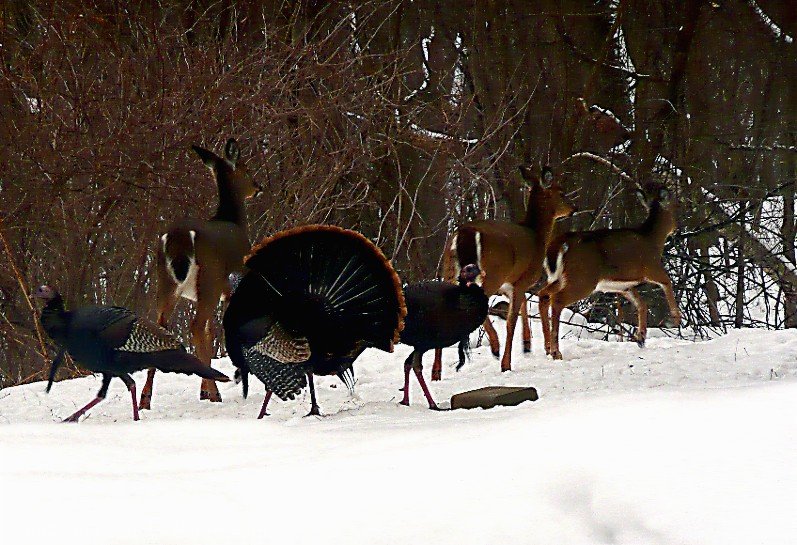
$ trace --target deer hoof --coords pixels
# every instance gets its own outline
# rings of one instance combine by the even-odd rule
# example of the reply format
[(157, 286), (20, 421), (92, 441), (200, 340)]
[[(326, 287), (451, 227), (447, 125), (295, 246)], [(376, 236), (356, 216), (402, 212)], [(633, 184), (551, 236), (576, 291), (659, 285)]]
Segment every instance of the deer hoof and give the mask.
[(150, 410), (151, 408), (151, 395), (142, 395), (138, 406), (139, 410)]
[(501, 372), (507, 372), (512, 370), (510, 364), (505, 364), (507, 365), (502, 364), (501, 368)]
[(434, 381), (441, 381), (441, 371), (439, 370), (433, 370), (431, 374), (431, 380)]
[(636, 338), (635, 341), (639, 348), (644, 348), (645, 346), (646, 339), (644, 337), (642, 338)]
[(497, 349), (491, 349), (492, 354), (497, 360), (500, 356), (500, 351)]
[(561, 352), (558, 350), (551, 352), (551, 355), (554, 360), (563, 360)]
[(210, 392), (202, 390), (200, 394), (200, 400), (207, 400), (211, 402), (218, 403), (223, 402), (220, 393), (216, 392)]

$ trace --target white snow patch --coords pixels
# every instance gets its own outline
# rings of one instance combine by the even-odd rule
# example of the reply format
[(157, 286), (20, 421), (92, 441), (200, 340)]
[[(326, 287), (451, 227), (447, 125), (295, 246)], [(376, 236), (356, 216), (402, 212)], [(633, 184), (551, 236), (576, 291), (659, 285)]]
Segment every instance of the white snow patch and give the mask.
[[(79, 425), (53, 424), (96, 395), (99, 377), (60, 381), (47, 396), (42, 382), (0, 390), (0, 466), (2, 534), (7, 543), (108, 544), (174, 543), (387, 544), (429, 543), (614, 544), (792, 544), (797, 538), (797, 425), (797, 331), (742, 330), (698, 344), (651, 334), (647, 347), (575, 337), (576, 330), (563, 326), (564, 361), (552, 361), (543, 355), (537, 321), (533, 353), (524, 357), (519, 341), (514, 348), (513, 373), (501, 373), (487, 346), (474, 348), (472, 360), (457, 374), (455, 347), (444, 351), (444, 378), (429, 385), (439, 402), (458, 392), (487, 385), (535, 385), (541, 394), (538, 402), (490, 410), (435, 412), (426, 409), (416, 382), (412, 382), (412, 407), (399, 406), (403, 360), (411, 349), (400, 344), (393, 355), (369, 349), (356, 363), (357, 393), (353, 398), (336, 379), (318, 378), (317, 390), (324, 418), (303, 418), (310, 405), (307, 393), (292, 402), (272, 401), (270, 418), (255, 420), (264, 395), (255, 378), (247, 401), (234, 384), (220, 384), (224, 404), (198, 402), (198, 378), (167, 374), (157, 375), (152, 410), (143, 412), (141, 422), (131, 423), (129, 395), (120, 381), (113, 381), (108, 397)], [(218, 359), (214, 365), (230, 375), (230, 363)]]

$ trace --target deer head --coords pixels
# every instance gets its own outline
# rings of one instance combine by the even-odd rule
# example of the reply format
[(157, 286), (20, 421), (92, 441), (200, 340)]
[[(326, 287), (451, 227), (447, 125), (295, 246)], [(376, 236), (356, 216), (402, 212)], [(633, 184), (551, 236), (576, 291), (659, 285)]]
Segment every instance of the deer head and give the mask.
[(676, 213), (676, 201), (672, 196), (670, 191), (663, 183), (651, 183), (644, 187), (638, 186), (635, 193), (649, 214), (641, 228), (645, 228), (654, 234), (657, 244), (662, 245), (668, 236), (677, 228)]
[(530, 190), (526, 216), (526, 223), (533, 220), (532, 215), (538, 216), (542, 213), (550, 214), (554, 220), (571, 216), (577, 209), (564, 195), (563, 190), (555, 179), (552, 169), (548, 166), (543, 167), (540, 177), (535, 176), (531, 169), (524, 165), (520, 165), (519, 170), (525, 184)]
[(673, 208), (674, 202), (671, 197), (671, 193), (667, 187), (661, 184), (650, 184), (644, 188), (639, 185), (636, 190), (636, 196), (648, 212), (656, 203), (664, 209), (669, 209)]
[(226, 191), (233, 199), (242, 201), (253, 197), (262, 192), (261, 186), (253, 180), (245, 166), (239, 162), (240, 156), (240, 150), (236, 140), (230, 137), (225, 146), (225, 157), (221, 158), (211, 151), (195, 145), (191, 146), (207, 168), (212, 171), (221, 191)]

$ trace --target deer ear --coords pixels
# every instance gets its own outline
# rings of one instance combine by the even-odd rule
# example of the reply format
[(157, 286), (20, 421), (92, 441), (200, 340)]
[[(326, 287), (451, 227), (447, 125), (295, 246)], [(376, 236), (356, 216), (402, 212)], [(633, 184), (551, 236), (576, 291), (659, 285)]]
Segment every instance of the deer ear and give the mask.
[(518, 165), (518, 169), (524, 181), (532, 183), (537, 182), (531, 170), (528, 166), (524, 165)]
[(659, 200), (663, 202), (668, 202), (670, 198), (670, 194), (669, 190), (665, 187), (663, 187), (659, 189), (658, 196)]
[(200, 158), (206, 167), (212, 169), (215, 167), (218, 157), (212, 152), (199, 146), (193, 145), (192, 148), (197, 154)]
[(228, 161), (234, 165), (235, 165), (240, 156), (240, 151), (236, 139), (230, 138), (227, 142), (225, 146), (225, 156)]
[(542, 175), (541, 177), (543, 187), (548, 187), (552, 184), (554, 176), (551, 167), (546, 165), (542, 170)]

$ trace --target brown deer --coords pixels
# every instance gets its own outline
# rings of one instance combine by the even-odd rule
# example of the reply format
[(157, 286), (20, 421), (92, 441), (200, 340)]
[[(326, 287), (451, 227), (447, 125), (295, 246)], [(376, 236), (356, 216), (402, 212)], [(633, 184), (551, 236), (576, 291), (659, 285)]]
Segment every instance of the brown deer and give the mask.
[[(226, 142), (224, 159), (199, 146), (191, 146), (205, 165), (212, 171), (217, 183), (219, 200), (216, 214), (209, 220), (187, 219), (172, 225), (160, 239), (157, 256), (157, 297), (158, 323), (165, 328), (179, 298), (189, 299), (195, 303), (196, 313), (191, 326), (192, 339), (197, 357), (210, 366), (213, 336), (210, 327), (220, 298), (226, 300), (230, 293), (228, 278), (230, 273), (242, 271), (243, 259), (251, 247), (248, 236), (245, 201), (261, 191), (260, 186), (251, 180), (244, 166), (239, 162), (240, 152), (237, 142), (232, 138)], [(199, 398), (220, 403), (221, 397), (214, 381), (203, 379)], [(149, 369), (146, 383), (141, 394), (140, 409), (150, 409), (155, 369)]]
[(664, 291), (674, 326), (680, 323), (681, 315), (676, 303), (671, 281), (661, 262), (665, 241), (676, 228), (674, 204), (669, 191), (663, 185), (652, 185), (645, 192), (640, 188), (636, 193), (649, 212), (646, 219), (639, 227), (570, 232), (560, 236), (549, 246), (544, 266), (547, 276), (547, 284), (539, 291), (539, 303), (546, 353), (557, 359), (563, 358), (558, 346), (560, 317), (562, 309), (596, 292), (618, 293), (636, 307), (638, 317), (637, 328), (634, 338), (640, 347), (644, 345), (647, 327), (647, 306), (636, 288), (641, 284), (648, 282), (660, 286)]
[[(489, 220), (474, 221), (458, 227), (445, 253), (446, 277), (451, 277), (451, 271), (459, 271), (463, 265), (474, 263), (482, 270), (482, 287), (487, 295), (501, 293), (509, 298), (509, 308), (506, 324), (507, 329), (505, 350), (501, 362), (501, 371), (511, 371), (511, 347), (518, 314), (522, 315), (523, 345), (524, 352), (531, 351), (531, 341), (525, 292), (540, 278), (546, 248), (551, 239), (555, 220), (573, 215), (576, 209), (564, 196), (549, 167), (543, 168), (541, 179), (534, 176), (529, 167), (519, 166), (520, 172), (530, 189), (525, 218), (518, 224), (503, 221)], [(498, 336), (488, 317), (484, 323), (493, 355), (499, 358), (500, 348)], [(432, 376), (433, 380), (441, 380), (440, 350), (436, 350)]]

